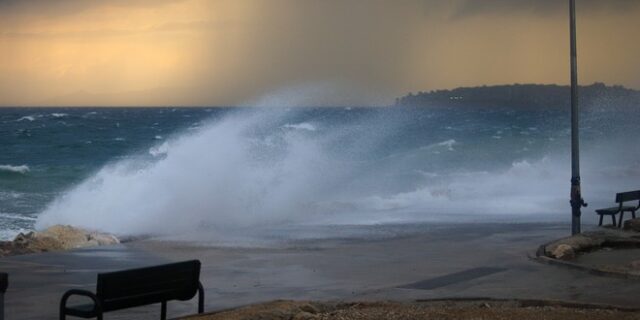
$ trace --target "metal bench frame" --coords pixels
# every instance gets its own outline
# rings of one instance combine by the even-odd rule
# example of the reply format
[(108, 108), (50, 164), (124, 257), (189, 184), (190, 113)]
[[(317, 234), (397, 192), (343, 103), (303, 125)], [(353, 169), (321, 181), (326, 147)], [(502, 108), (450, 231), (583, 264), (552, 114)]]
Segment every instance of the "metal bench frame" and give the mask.
[[(614, 207), (596, 210), (596, 213), (600, 216), (599, 221), (599, 226), (602, 226), (603, 220), (603, 215), (610, 215), (612, 219), (613, 225), (616, 226), (616, 216), (619, 212), (620, 216), (617, 226), (622, 228), (622, 224), (624, 217), (624, 212), (630, 212), (633, 218), (636, 218), (636, 213), (640, 208), (640, 190), (636, 190), (638, 191), (634, 191), (619, 193), (616, 194), (616, 200), (615, 202), (619, 204), (617, 207)], [(624, 206), (624, 203), (630, 201), (634, 201), (636, 200), (638, 201), (638, 205), (634, 207), (632, 206)]]
[[(67, 315), (85, 318), (95, 318), (103, 320), (103, 313), (157, 303), (161, 303), (161, 319), (165, 320), (167, 316), (167, 301), (174, 300), (186, 301), (191, 299), (198, 293), (198, 313), (204, 313), (204, 289), (199, 281), (200, 267), (200, 261), (195, 260), (176, 263), (98, 274), (97, 278), (96, 293), (85, 290), (74, 289), (66, 291), (60, 300), (60, 319), (65, 320)], [(91, 299), (92, 305), (68, 307), (67, 300), (73, 296), (81, 296)]]

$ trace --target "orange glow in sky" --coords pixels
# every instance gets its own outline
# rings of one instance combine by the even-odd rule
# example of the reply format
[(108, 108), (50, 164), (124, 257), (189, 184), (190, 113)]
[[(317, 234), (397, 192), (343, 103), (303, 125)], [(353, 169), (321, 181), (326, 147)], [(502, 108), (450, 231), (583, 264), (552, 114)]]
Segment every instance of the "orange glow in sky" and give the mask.
[[(566, 8), (545, 0), (493, 0), (483, 1), (449, 0), (304, 0), (131, 0), (96, 1), (74, 0), (48, 1), (0, 1), (0, 105), (231, 105), (244, 104), (270, 92), (301, 86), (322, 86), (330, 88), (326, 99), (311, 98), (308, 104), (371, 105), (387, 104), (406, 92), (488, 84), (523, 83), (568, 83), (568, 25)], [(580, 79), (582, 83), (603, 82), (640, 88), (640, 44), (635, 40), (640, 29), (640, 6), (628, 1), (613, 0), (605, 4), (584, 0), (579, 10), (579, 47)]]

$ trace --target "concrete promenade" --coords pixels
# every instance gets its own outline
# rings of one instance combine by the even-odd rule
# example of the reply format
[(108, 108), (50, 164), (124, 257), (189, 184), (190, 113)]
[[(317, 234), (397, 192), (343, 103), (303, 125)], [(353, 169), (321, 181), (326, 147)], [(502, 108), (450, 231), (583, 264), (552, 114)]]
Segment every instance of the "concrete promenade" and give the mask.
[[(200, 259), (203, 264), (201, 280), (206, 290), (206, 311), (278, 299), (353, 300), (405, 300), (456, 297), (522, 298), (561, 300), (592, 303), (604, 303), (630, 307), (640, 307), (640, 281), (596, 276), (579, 271), (537, 263), (527, 258), (541, 244), (568, 234), (566, 225), (525, 223), (521, 224), (464, 224), (449, 226), (412, 226), (410, 232), (398, 232), (403, 226), (390, 227), (384, 232), (373, 232), (371, 237), (321, 239), (290, 242), (284, 245), (265, 248), (247, 248), (213, 247), (183, 242), (148, 240), (106, 247), (65, 252), (9, 257), (0, 259), (0, 269), (10, 274), (10, 286), (6, 296), (6, 319), (57, 319), (59, 298), (66, 289), (77, 288), (95, 290), (96, 273), (179, 260)], [(106, 319), (158, 319), (160, 309), (158, 305), (107, 314)], [(194, 302), (169, 302), (169, 317), (196, 312)]]

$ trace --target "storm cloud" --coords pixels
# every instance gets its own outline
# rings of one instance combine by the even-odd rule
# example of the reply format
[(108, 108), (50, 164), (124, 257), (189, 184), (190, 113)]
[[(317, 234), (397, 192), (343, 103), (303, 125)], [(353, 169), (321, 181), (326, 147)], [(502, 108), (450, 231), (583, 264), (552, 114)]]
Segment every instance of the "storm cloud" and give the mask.
[[(547, 16), (566, 15), (570, 1), (560, 0), (460, 0), (458, 5), (454, 13), (454, 17), (458, 18), (462, 18), (481, 15), (528, 14), (534, 14), (540, 16)], [(640, 1), (634, 0), (577, 0), (577, 9), (583, 12), (593, 14), (593, 13), (610, 14), (633, 13), (640, 8)], [(432, 2), (435, 0), (426, 0)]]
[[(551, 0), (192, 0), (116, 0), (0, 1), (0, 105), (228, 105), (247, 104), (261, 96), (293, 91), (316, 92), (303, 103), (311, 105), (385, 105), (406, 92), (488, 84), (521, 83), (568, 83), (567, 11), (569, 1)], [(640, 3), (632, 0), (578, 0), (580, 81), (584, 83), (600, 81), (640, 88), (640, 64), (635, 61), (640, 54), (640, 44), (632, 41), (640, 27)]]

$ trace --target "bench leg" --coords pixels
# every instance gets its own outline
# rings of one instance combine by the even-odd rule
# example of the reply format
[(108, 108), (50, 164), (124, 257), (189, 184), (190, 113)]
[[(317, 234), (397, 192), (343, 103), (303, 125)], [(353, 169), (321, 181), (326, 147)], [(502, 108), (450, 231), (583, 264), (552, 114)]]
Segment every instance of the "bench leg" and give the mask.
[(621, 214), (620, 215), (618, 227), (621, 228), (622, 226), (623, 219), (624, 213), (624, 211), (623, 211), (619, 213)]
[(632, 218), (635, 219), (636, 219), (636, 211), (632, 211)]
[(603, 215), (599, 215), (599, 226), (602, 226), (603, 220)]
[(615, 215), (611, 215), (612, 220), (612, 224), (614, 227), (618, 224), (617, 223), (615, 219)]
[(201, 283), (199, 281), (198, 286), (198, 314), (200, 314), (204, 312), (204, 289)]
[(164, 302), (161, 302), (161, 320), (166, 320), (167, 314), (167, 306), (166, 301), (162, 301)]

